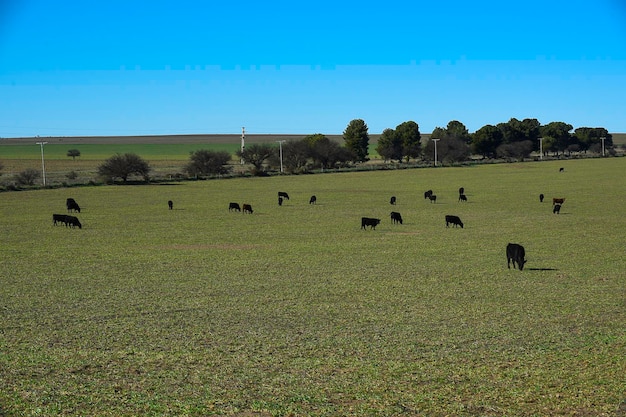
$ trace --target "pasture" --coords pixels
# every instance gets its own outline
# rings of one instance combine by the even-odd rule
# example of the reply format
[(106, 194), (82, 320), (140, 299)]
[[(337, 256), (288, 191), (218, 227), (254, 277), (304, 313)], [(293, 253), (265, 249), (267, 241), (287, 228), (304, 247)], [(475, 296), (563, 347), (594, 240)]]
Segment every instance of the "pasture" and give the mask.
[[(626, 157), (547, 162), (218, 180), (152, 185), (87, 187), (2, 193), (0, 271), (0, 415), (131, 416), (139, 415), (348, 416), (360, 415), (469, 416), (605, 416), (626, 414), (626, 262), (624, 256)], [(65, 213), (65, 199), (72, 196), (81, 206), (81, 230), (52, 225), (52, 213)], [(527, 263), (523, 272), (507, 268), (505, 249), (509, 241), (525, 246)], [(229, 202), (248, 203), (255, 209), (252, 215), (228, 211)], [(362, 216), (382, 219), (376, 230), (360, 230)], [(446, 214), (459, 215), (465, 228), (445, 228)], [(552, 214), (552, 197), (566, 197), (560, 215)], [(404, 224), (391, 224), (390, 211), (401, 212)], [(291, 198), (278, 207), (277, 191), (287, 191)], [(422, 197), (429, 188), (438, 196), (436, 204)], [(458, 187), (464, 186), (468, 202), (458, 203)], [(397, 196), (397, 205), (389, 205), (390, 196)], [(316, 205), (307, 204), (314, 193)]]

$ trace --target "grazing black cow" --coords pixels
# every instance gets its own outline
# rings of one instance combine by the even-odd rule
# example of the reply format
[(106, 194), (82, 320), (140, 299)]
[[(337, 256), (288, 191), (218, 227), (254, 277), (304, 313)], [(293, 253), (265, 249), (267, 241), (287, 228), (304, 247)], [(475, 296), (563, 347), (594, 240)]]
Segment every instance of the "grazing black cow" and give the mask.
[(77, 227), (82, 230), (82, 226), (78, 218), (73, 216), (67, 216), (66, 223), (66, 225), (72, 227), (72, 228)]
[(540, 202), (543, 202), (544, 198), (544, 194), (540, 194), (539, 196)]
[(459, 190), (459, 195), (464, 195), (464, 187), (460, 187)]
[(564, 168), (562, 166), (559, 170), (559, 172), (564, 172)]
[(241, 212), (241, 209), (239, 204), (234, 202), (230, 202), (232, 203), (229, 203), (229, 211), (237, 211)]
[(433, 194), (431, 194), (428, 198), (430, 199), (431, 203), (436, 203), (437, 196)]
[(391, 212), (390, 215), (391, 220), (393, 224), (398, 224), (396, 223), (402, 224), (403, 222), (401, 214), (398, 212)]
[(460, 194), (459, 197), (459, 201), (462, 201), (467, 202), (467, 198), (466, 195), (462, 194)]
[(375, 228), (381, 221), (380, 219), (372, 218), (362, 217), (362, 221), (361, 226), (362, 229), (366, 230), (366, 226), (370, 226), (370, 228), (375, 230)]
[(62, 214), (53, 214), (53, 223), (56, 227), (57, 223), (57, 222), (65, 224), (67, 227), (67, 217), (69, 217), (69, 216)]
[(173, 201), (171, 200), (168, 201), (168, 206), (171, 211), (173, 208)]
[(553, 198), (553, 202), (552, 203), (553, 205), (558, 204), (562, 205), (564, 202), (565, 198)]
[(557, 204), (553, 206), (553, 214), (560, 214), (561, 205), (559, 204)]
[(393, 195), (390, 199), (390, 203), (391, 205), (395, 205), (396, 203), (396, 197), (394, 196)]
[(454, 215), (446, 215), (445, 218), (446, 223), (446, 227), (449, 227), (449, 223), (454, 225), (454, 227), (460, 226), (462, 228), (464, 227), (463, 223), (459, 217)]
[(283, 197), (278, 197), (278, 202), (279, 206), (282, 206), (283, 202)]
[(289, 196), (288, 193), (284, 192), (280, 192), (279, 190), (278, 195), (279, 199), (281, 197), (285, 199), (289, 200)]
[(507, 265), (510, 270), (510, 264), (512, 261), (514, 269), (517, 262), (517, 266), (520, 271), (523, 270), (524, 264), (526, 263), (525, 256), (525, 251), (524, 247), (518, 244), (509, 243), (506, 248), (507, 261)]
[(79, 206), (73, 198), (68, 198), (66, 201), (66, 205), (68, 212), (76, 211), (76, 212), (80, 213), (80, 209), (81, 210)]
[(243, 211), (244, 215), (246, 213), (253, 214), (253, 210), (250, 204), (243, 204)]
[(313, 195), (310, 197), (309, 204), (316, 204), (316, 200), (317, 200), (315, 195)]
[(424, 192), (424, 199), (429, 199), (432, 194), (433, 196), (433, 191), (431, 190), (427, 190), (429, 191)]

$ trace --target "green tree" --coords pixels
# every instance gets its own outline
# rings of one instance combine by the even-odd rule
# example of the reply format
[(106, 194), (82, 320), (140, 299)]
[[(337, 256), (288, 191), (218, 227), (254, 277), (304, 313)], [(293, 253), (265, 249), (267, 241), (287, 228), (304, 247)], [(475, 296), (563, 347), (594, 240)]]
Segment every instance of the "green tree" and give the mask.
[(552, 122), (546, 125), (545, 125), (540, 128), (540, 133), (543, 138), (544, 148), (555, 152), (558, 154), (559, 151), (563, 152), (567, 149), (571, 142), (571, 136), (570, 132), (573, 128), (572, 125), (562, 122)]
[(248, 163), (254, 166), (253, 175), (263, 175), (263, 164), (276, 153), (276, 148), (267, 143), (262, 143), (260, 144), (253, 144), (245, 148), (243, 152), (241, 150), (237, 151), (237, 155), (247, 163)]
[(123, 182), (126, 182), (129, 176), (134, 175), (142, 176), (146, 181), (151, 170), (151, 169), (148, 163), (139, 156), (133, 153), (120, 154), (118, 153), (108, 159), (98, 167), (98, 173), (99, 175), (112, 181), (116, 178), (121, 178)]
[(399, 135), (397, 133), (394, 129), (386, 128), (382, 133), (378, 140), (378, 143), (376, 149), (377, 152), (385, 161), (390, 160), (395, 160), (400, 161), (402, 158), (402, 146)]
[(418, 124), (413, 121), (406, 121), (396, 127), (395, 131), (401, 146), (402, 157), (406, 158), (406, 162), (409, 162), (410, 158), (416, 158), (420, 156), (421, 152), (421, 136)]
[(605, 148), (613, 147), (612, 136), (605, 128), (597, 127), (599, 128), (580, 127), (575, 130), (573, 135), (576, 139), (578, 144), (580, 145), (580, 149), (585, 152), (591, 148), (595, 143), (601, 146), (602, 138), (605, 138), (604, 142)]
[(364, 162), (368, 160), (368, 151), (369, 141), (368, 128), (365, 122), (361, 119), (353, 119), (348, 125), (343, 134), (345, 145), (348, 149), (352, 151), (357, 162)]
[[(464, 133), (468, 130), (459, 122), (453, 121), (448, 124), (451, 130), (436, 127), (431, 134), (431, 139), (439, 139), (437, 143), (437, 160), (447, 163), (458, 162), (468, 159), (471, 155), (471, 151)], [(430, 140), (427, 144), (424, 150), (425, 159), (430, 160), (434, 160), (434, 142)]]
[(454, 120), (449, 122), (445, 130), (446, 136), (449, 138), (460, 140), (467, 144), (471, 143), (471, 137), (465, 125), (458, 121)]
[[(305, 139), (295, 140), (289, 140), (283, 144), (283, 165), (285, 170), (289, 172), (301, 172), (306, 170), (307, 164), (310, 158), (311, 148), (309, 143), (306, 138)], [(281, 161), (275, 161), (278, 165)], [(278, 159), (279, 155), (274, 155)]]
[(227, 166), (231, 158), (231, 154), (225, 151), (196, 150), (190, 153), (190, 161), (185, 168), (185, 171), (191, 176), (217, 175), (230, 173), (231, 167)]
[(497, 148), (502, 144), (503, 138), (502, 131), (493, 125), (486, 125), (481, 128), (471, 135), (472, 141), (472, 149), (474, 153), (481, 155), (486, 158), (495, 158)]
[(77, 149), (71, 149), (67, 151), (67, 156), (70, 157), (72, 157), (74, 161), (75, 159), (75, 158), (80, 156), (81, 154), (79, 150)]

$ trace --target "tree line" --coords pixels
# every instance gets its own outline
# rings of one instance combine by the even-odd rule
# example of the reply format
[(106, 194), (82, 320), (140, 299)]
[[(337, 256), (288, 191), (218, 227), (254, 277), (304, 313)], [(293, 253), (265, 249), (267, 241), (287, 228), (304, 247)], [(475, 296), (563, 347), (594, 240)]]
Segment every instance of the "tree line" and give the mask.
[[(562, 122), (552, 122), (542, 126), (537, 119), (520, 120), (513, 118), (507, 122), (494, 125), (486, 125), (471, 134), (462, 122), (454, 120), (449, 122), (445, 128), (436, 127), (430, 135), (430, 140), (424, 143), (418, 124), (413, 121), (406, 121), (393, 128), (386, 128), (378, 139), (375, 151), (386, 161), (408, 162), (413, 161), (433, 161), (436, 145), (438, 162), (453, 163), (468, 160), (473, 154), (484, 158), (525, 159), (533, 152), (558, 154), (577, 152), (600, 152), (602, 146), (612, 154), (613, 150), (612, 135), (604, 128), (583, 127), (573, 130), (572, 125)], [(256, 143), (236, 152), (236, 156), (251, 166), (252, 175), (265, 175), (269, 167), (283, 170), (290, 173), (304, 173), (309, 171), (339, 168), (369, 161), (370, 139), (367, 124), (361, 118), (350, 121), (343, 133), (343, 145), (320, 133), (307, 136), (301, 139), (286, 141), (279, 146), (267, 143)], [(183, 170), (188, 176), (197, 178), (229, 174), (233, 168), (230, 164), (232, 155), (224, 151), (198, 150), (191, 153), (189, 161)], [(150, 171), (149, 164), (134, 154), (116, 154), (99, 166), (98, 173), (101, 177), (112, 181), (118, 178), (125, 182), (132, 174), (148, 179)]]

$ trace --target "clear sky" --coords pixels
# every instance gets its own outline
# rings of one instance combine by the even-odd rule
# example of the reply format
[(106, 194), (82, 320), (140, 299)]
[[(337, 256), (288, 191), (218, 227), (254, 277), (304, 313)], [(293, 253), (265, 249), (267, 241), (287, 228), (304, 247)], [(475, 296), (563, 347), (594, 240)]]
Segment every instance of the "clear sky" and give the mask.
[(373, 135), (412, 119), (424, 134), (453, 120), (461, 121), (472, 132), (487, 124), (497, 124), (514, 118), (537, 118), (543, 125), (558, 120), (580, 127), (604, 127), (614, 133), (626, 132), (626, 0), (433, 1), (246, 1), (148, 1), (118, 0), (96, 1), (0, 0), (0, 137), (228, 133), (239, 134), (244, 125), (247, 133), (341, 134), (352, 119), (364, 119)]

